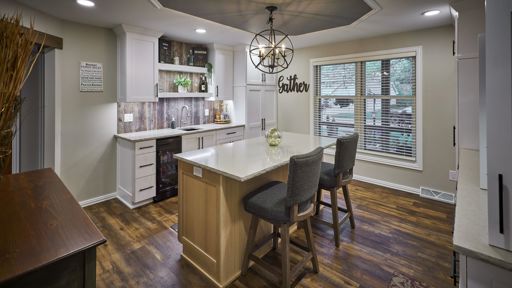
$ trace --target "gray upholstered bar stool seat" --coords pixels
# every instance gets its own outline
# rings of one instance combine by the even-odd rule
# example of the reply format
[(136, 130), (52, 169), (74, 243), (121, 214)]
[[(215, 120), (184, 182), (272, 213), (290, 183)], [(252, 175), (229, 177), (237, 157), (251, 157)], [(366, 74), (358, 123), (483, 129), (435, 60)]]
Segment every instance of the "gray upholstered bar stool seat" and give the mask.
[[(315, 200), (315, 194), (318, 187), (323, 150), (321, 147), (309, 153), (290, 157), (288, 172), (288, 183), (274, 181), (262, 186), (246, 195), (243, 199), (245, 210), (252, 215), (242, 267), (242, 275), (246, 275), (251, 259), (257, 265), (265, 270), (274, 281), (279, 282), (279, 276), (281, 276), (282, 287), (289, 287), (292, 280), (299, 274), (306, 263), (311, 260), (314, 272), (319, 272), (318, 262), (312, 239), (312, 234), (310, 218), (315, 212), (316, 207)], [(265, 262), (254, 254), (269, 241), (273, 241), (273, 249), (277, 249), (279, 236), (281, 240), (281, 273), (274, 273), (279, 271)], [(307, 242), (307, 247), (290, 241), (289, 227), (297, 222), (301, 222), (301, 226), (305, 231)], [(258, 226), (259, 220), (264, 220), (273, 224), (273, 232), (261, 239), (259, 243), (254, 243)], [(292, 270), (290, 267), (290, 243), (299, 248), (304, 257)]]
[[(348, 186), (353, 177), (353, 168), (355, 164), (355, 160), (356, 156), (358, 139), (358, 133), (354, 133), (349, 136), (345, 136), (337, 139), (336, 145), (335, 160), (334, 164), (322, 162), (321, 167), (321, 172), (317, 195), (316, 208), (316, 215), (320, 210), (320, 205), (331, 207), (332, 213), (332, 223), (321, 219), (317, 216), (315, 219), (332, 227), (334, 231), (334, 238), (336, 247), (340, 246), (340, 226), (349, 218), (352, 229), (355, 229), (355, 223), (354, 216), (349, 193)], [(337, 191), (342, 187), (346, 208), (338, 207)], [(323, 190), (328, 190), (330, 193), (330, 203), (323, 201), (322, 196)], [(338, 211), (346, 213), (341, 220), (339, 220)]]

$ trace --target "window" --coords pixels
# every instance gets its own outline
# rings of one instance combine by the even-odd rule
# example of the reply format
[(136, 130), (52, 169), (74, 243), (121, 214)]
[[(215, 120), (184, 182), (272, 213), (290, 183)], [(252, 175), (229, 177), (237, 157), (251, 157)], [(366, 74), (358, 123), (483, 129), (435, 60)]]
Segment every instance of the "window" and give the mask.
[(313, 104), (313, 131), (315, 135), (335, 138), (356, 131), (360, 134), (358, 149), (358, 159), (373, 161), (421, 170), (421, 135), (421, 111), (418, 111), (421, 95), (419, 91), (418, 63), (421, 47), (403, 49), (336, 57), (332, 57), (312, 60), (313, 82), (312, 96)]

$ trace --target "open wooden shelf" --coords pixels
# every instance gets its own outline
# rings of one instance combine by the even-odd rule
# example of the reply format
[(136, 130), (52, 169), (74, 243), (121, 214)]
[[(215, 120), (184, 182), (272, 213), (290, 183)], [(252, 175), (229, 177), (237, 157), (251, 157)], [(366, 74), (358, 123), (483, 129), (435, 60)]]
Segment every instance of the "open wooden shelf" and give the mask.
[(159, 71), (171, 71), (178, 72), (193, 73), (197, 73), (206, 74), (207, 72), (207, 68), (203, 67), (190, 66), (184, 65), (178, 65), (172, 64), (158, 63), (157, 66)]
[(199, 97), (206, 98), (213, 97), (213, 93), (195, 92), (187, 92), (183, 93), (175, 92), (159, 92), (158, 97), (159, 98), (176, 98), (185, 97), (183, 98)]

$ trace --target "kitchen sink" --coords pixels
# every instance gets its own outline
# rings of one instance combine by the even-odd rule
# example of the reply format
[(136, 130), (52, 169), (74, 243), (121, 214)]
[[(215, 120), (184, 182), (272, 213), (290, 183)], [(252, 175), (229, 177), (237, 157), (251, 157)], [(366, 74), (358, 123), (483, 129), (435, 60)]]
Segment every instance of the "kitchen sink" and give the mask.
[(189, 127), (187, 128), (179, 128), (179, 130), (186, 131), (194, 131), (201, 130), (201, 128)]

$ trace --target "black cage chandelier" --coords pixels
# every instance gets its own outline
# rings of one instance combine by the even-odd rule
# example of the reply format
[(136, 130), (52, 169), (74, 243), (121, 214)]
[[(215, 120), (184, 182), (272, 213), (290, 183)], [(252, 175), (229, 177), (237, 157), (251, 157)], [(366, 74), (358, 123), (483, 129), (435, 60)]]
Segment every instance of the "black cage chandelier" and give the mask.
[(273, 28), (273, 12), (277, 10), (277, 6), (267, 6), (266, 8), (269, 12), (269, 18), (267, 23), (270, 29), (266, 29), (256, 34), (251, 42), (249, 49), (250, 60), (257, 69), (267, 74), (276, 74), (288, 68), (293, 59), (294, 52), (293, 45), (288, 35), (283, 32)]

